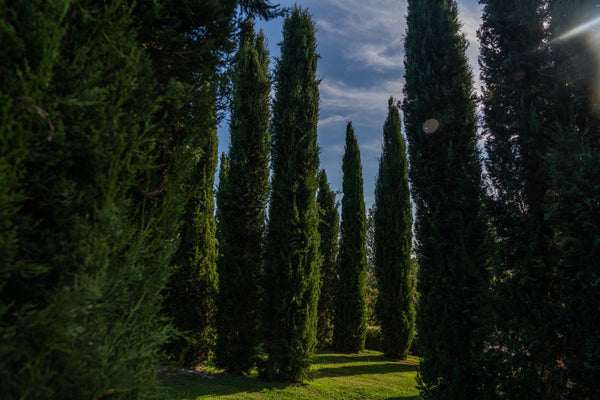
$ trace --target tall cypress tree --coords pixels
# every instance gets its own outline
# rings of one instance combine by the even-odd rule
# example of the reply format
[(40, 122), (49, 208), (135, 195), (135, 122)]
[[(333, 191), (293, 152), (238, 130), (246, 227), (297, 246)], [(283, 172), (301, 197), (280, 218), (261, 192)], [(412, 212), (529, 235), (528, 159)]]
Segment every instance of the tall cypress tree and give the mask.
[(376, 312), (381, 325), (383, 351), (387, 356), (397, 358), (406, 358), (414, 336), (415, 310), (414, 298), (415, 292), (415, 277), (414, 264), (411, 259), (412, 241), (412, 214), (408, 181), (408, 168), (405, 143), (401, 133), (401, 125), (399, 111), (391, 97), (388, 103), (388, 115), (383, 128), (383, 153), (380, 160), (379, 171), (375, 189), (374, 243), (375, 249), (375, 271), (378, 283), (379, 293), (376, 305)]
[(366, 333), (366, 281), (367, 267), (366, 244), (366, 219), (363, 190), (362, 168), (359, 149), (351, 122), (347, 126), (345, 151), (342, 164), (343, 176), (343, 196), (342, 200), (340, 250), (338, 260), (337, 274), (339, 278), (336, 301), (333, 344), (338, 350), (346, 352), (358, 352), (364, 348)]
[(566, 383), (563, 372), (557, 367), (557, 360), (562, 358), (563, 339), (559, 320), (556, 316), (560, 308), (557, 298), (556, 258), (553, 253), (554, 230), (546, 215), (548, 198), (551, 194), (548, 159), (551, 131), (555, 117), (552, 103), (548, 98), (549, 89), (546, 79), (550, 65), (547, 49), (547, 0), (511, 1), (485, 0), (482, 25), (480, 30), (482, 78), (485, 86), (483, 99), (487, 160), (486, 164), (490, 185), (487, 206), (494, 235), (495, 294), (494, 311), (495, 343), (486, 354), (490, 368), (499, 378), (500, 390), (512, 399), (541, 398), (560, 398), (559, 387), (564, 387)]
[(600, 68), (595, 46), (596, 32), (591, 29), (574, 29), (596, 18), (598, 1), (592, 0), (567, 1), (553, 0), (550, 4), (552, 38), (550, 42), (553, 68), (552, 73), (554, 88), (552, 95), (556, 130), (553, 136), (549, 160), (554, 195), (547, 210), (555, 231), (557, 270), (560, 285), (559, 302), (565, 306), (558, 315), (560, 331), (564, 338), (564, 365), (570, 386), (560, 388), (563, 395), (569, 399), (600, 399), (600, 334), (600, 292), (597, 287), (600, 280), (600, 248), (598, 240), (600, 236), (600, 174), (598, 168), (600, 164), (600, 123), (597, 72)]
[(456, 3), (452, 1), (408, 0), (404, 96), (403, 107), (407, 137), (409, 142), (410, 172), (413, 199), (416, 205), (416, 251), (419, 265), (418, 280), (419, 301), (416, 320), (419, 339), (419, 349), (423, 356), (419, 374), (420, 388), (424, 398), (480, 398), (480, 369), (477, 361), (484, 347), (481, 316), (483, 304), (487, 303), (488, 272), (485, 246), (486, 230), (481, 211), (481, 169), (476, 143), (475, 108), (471, 76), (465, 56), (467, 41), (459, 32)]
[(330, 188), (325, 170), (321, 170), (319, 177), (319, 187), (317, 197), (317, 201), (321, 216), (318, 228), (320, 236), (320, 245), (319, 250), (323, 260), (321, 271), (321, 289), (318, 306), (318, 325), (317, 332), (318, 346), (322, 348), (332, 345), (333, 331), (333, 317), (335, 309), (336, 270), (338, 249), (339, 221), (339, 217), (335, 200), (336, 195)]
[(259, 281), (263, 260), (263, 242), (266, 208), (269, 190), (269, 154), (270, 138), (269, 127), (270, 117), (269, 98), (271, 86), (269, 72), (269, 58), (263, 33), (255, 34), (253, 21), (249, 20), (243, 25), (233, 73), (233, 99), (230, 124), (231, 142), (227, 159), (227, 173), (219, 183), (218, 203), (219, 219), (218, 223), (220, 256), (218, 264), (219, 281), (218, 312), (216, 317), (217, 339), (215, 354), (217, 364), (231, 373), (237, 374), (249, 371), (254, 364), (258, 345)]
[(318, 214), (315, 198), (317, 187), (317, 170), (319, 162), (317, 140), (317, 124), (319, 105), (318, 82), (316, 78), (317, 59), (314, 22), (308, 12), (294, 7), (284, 21), (280, 58), (275, 69), (275, 98), (273, 104), (272, 143), (272, 160), (273, 172), (265, 262), (263, 325), (264, 331), (264, 348), (268, 358), (261, 368), (261, 375), (266, 378), (288, 381), (300, 381), (308, 371), (316, 346), (317, 306), (319, 294), (320, 257), (319, 253)]
[[(0, 337), (0, 388), (3, 398), (149, 398), (146, 386), (154, 380), (161, 347), (173, 332), (160, 312), (172, 257), (182, 236), (181, 218), (192, 182), (212, 191), (212, 183), (196, 179), (206, 164), (209, 175), (215, 140), (215, 80), (203, 73), (224, 64), (223, 53), (229, 49), (237, 8), (268, 17), (274, 8), (264, 1), (205, 2), (160, 0), (126, 5), (121, 1), (64, 1), (56, 4), (38, 0), (3, 2), (0, 8), (1, 67), (0, 72), (0, 183)], [(205, 207), (205, 215), (212, 217), (212, 207)], [(214, 240), (198, 239), (214, 247)]]
[(215, 331), (213, 320), (218, 284), (218, 278), (216, 268), (217, 251), (216, 244), (216, 223), (214, 215), (214, 196), (213, 189), (217, 160), (217, 145), (215, 95), (201, 93), (212, 90), (209, 86), (196, 89), (197, 94), (187, 98), (195, 102), (189, 106), (195, 113), (195, 117), (186, 122), (198, 130), (196, 135), (184, 140), (188, 147), (176, 156), (188, 155), (188, 159), (177, 164), (182, 168), (190, 168), (179, 177), (186, 199), (181, 226), (179, 247), (172, 261), (177, 268), (169, 284), (166, 309), (176, 328), (185, 333), (187, 337), (182, 337), (169, 343), (167, 349), (180, 365), (192, 367), (207, 359), (208, 355), (214, 344)]

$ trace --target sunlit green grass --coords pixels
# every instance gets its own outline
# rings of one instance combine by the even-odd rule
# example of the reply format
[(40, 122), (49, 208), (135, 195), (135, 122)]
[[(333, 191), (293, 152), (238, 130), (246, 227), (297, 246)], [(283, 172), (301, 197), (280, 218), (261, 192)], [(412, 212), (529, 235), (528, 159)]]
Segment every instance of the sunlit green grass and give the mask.
[(379, 352), (367, 351), (352, 355), (329, 352), (318, 353), (311, 374), (311, 378), (302, 384), (289, 385), (278, 383), (261, 382), (254, 377), (232, 377), (217, 372), (212, 379), (195, 375), (181, 374), (167, 377), (161, 384), (160, 398), (168, 400), (224, 399), (228, 400), (239, 399), (319, 399), (327, 400), (336, 399), (370, 399), (419, 400), (415, 379), (418, 362), (417, 358), (411, 357), (407, 360), (399, 361), (386, 358)]

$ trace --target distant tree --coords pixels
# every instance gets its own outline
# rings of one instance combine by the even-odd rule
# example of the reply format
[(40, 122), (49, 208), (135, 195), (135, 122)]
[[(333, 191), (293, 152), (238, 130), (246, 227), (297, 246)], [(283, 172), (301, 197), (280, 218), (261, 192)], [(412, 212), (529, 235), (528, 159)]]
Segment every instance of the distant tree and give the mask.
[(319, 187), (317, 197), (317, 202), (321, 216), (318, 229), (320, 236), (320, 243), (319, 252), (323, 258), (323, 262), (321, 268), (321, 289), (318, 306), (318, 323), (317, 332), (318, 346), (323, 348), (331, 345), (333, 336), (333, 317), (335, 309), (336, 268), (339, 240), (339, 217), (335, 200), (336, 194), (330, 188), (325, 170), (321, 170), (319, 177)]
[(413, 263), (411, 259), (412, 241), (412, 214), (408, 181), (408, 168), (405, 143), (401, 133), (401, 124), (399, 112), (391, 97), (388, 103), (388, 114), (383, 130), (383, 152), (380, 162), (375, 191), (374, 246), (375, 269), (379, 291), (376, 307), (377, 316), (380, 323), (383, 340), (382, 349), (387, 356), (395, 358), (406, 358), (414, 336), (415, 310), (414, 298), (415, 286)]
[(420, 365), (419, 384), (422, 396), (426, 399), (452, 399), (481, 398), (482, 374), (479, 361), (486, 337), (485, 308), (488, 303), (488, 254), (486, 248), (486, 227), (482, 212), (481, 167), (476, 146), (477, 139), (474, 96), (472, 90), (472, 80), (465, 55), (467, 41), (459, 32), (457, 2), (444, 0), (408, 0), (404, 100), (402, 105), (409, 148), (412, 197), (416, 206), (416, 251), (419, 266), (418, 281), (419, 300), (416, 321), (419, 340), (419, 350), (423, 358)]
[(336, 349), (346, 352), (357, 352), (364, 348), (366, 329), (366, 281), (367, 267), (366, 244), (366, 220), (363, 190), (362, 168), (359, 149), (351, 122), (348, 122), (346, 132), (346, 143), (342, 166), (343, 174), (343, 190), (340, 247), (337, 274), (339, 278), (336, 300), (333, 343)]
[(223, 156), (218, 195), (218, 232), (220, 256), (218, 263), (219, 282), (218, 311), (216, 317), (217, 339), (215, 353), (217, 365), (234, 374), (246, 373), (253, 367), (259, 342), (258, 329), (260, 292), (259, 288), (263, 259), (266, 206), (269, 190), (270, 102), (269, 98), (271, 87), (269, 68), (269, 58), (263, 33), (255, 34), (253, 21), (249, 20), (243, 25), (240, 37), (240, 46), (234, 63), (233, 82), (233, 97), (230, 128), (231, 140), (228, 157)]
[(600, 174), (598, 168), (600, 164), (600, 100), (598, 95), (597, 74), (600, 67), (595, 47), (590, 45), (596, 36), (596, 31), (592, 28), (577, 32), (572, 29), (596, 18), (598, 2), (589, 0), (569, 1), (550, 0), (551, 22), (551, 63), (554, 88), (551, 92), (553, 125), (549, 162), (551, 182), (554, 194), (547, 209), (547, 217), (553, 225), (555, 233), (553, 241), (556, 245), (556, 268), (560, 290), (558, 301), (560, 305), (556, 323), (563, 338), (562, 345), (566, 379), (569, 384), (558, 388), (566, 399), (600, 399), (600, 312), (600, 291), (597, 286), (600, 281), (600, 247), (598, 241), (600, 234)]
[(546, 214), (551, 193), (548, 160), (553, 122), (556, 113), (548, 97), (550, 89), (547, 83), (547, 77), (550, 66), (547, 42), (548, 1), (542, 0), (516, 1), (485, 0), (481, 27), (478, 34), (481, 41), (481, 68), (484, 87), (483, 92), (484, 128), (486, 136), (486, 169), (489, 180), (487, 210), (490, 216), (495, 248), (494, 257), (495, 276), (494, 287), (496, 299), (492, 313), (495, 343), (485, 356), (501, 390), (510, 399), (549, 398), (561, 398), (560, 387), (566, 387), (564, 372), (556, 366), (557, 360), (562, 358), (563, 341), (558, 314), (556, 262), (552, 249), (555, 238), (554, 230)]
[(275, 98), (273, 104), (272, 132), (273, 136), (272, 153), (273, 172), (265, 255), (264, 302), (262, 325), (264, 332), (264, 349), (268, 357), (260, 372), (263, 378), (294, 382), (306, 377), (316, 347), (317, 313), (321, 257), (318, 252), (320, 240), (318, 232), (319, 217), (315, 199), (317, 187), (317, 170), (319, 163), (317, 140), (317, 124), (319, 105), (318, 81), (316, 77), (317, 60), (314, 22), (307, 11), (294, 7), (284, 21), (280, 58), (275, 69)]
[(366, 241), (367, 259), (368, 265), (367, 269), (366, 288), (367, 310), (367, 325), (375, 327), (380, 325), (375, 308), (376, 306), (379, 291), (378, 288), (377, 279), (375, 275), (374, 256), (374, 230), (375, 232), (374, 221), (376, 208), (376, 204), (374, 202), (367, 212), (367, 226)]

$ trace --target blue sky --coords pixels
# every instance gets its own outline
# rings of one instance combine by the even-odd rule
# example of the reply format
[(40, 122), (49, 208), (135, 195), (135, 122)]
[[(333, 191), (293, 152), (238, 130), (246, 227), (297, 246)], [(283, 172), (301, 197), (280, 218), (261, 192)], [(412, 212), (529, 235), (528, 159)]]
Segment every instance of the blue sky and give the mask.
[[(364, 195), (367, 209), (374, 201), (374, 182), (377, 174), (379, 158), (381, 153), (382, 129), (386, 117), (388, 97), (393, 96), (401, 101), (404, 70), (403, 64), (404, 52), (403, 46), (407, 0), (304, 0), (300, 1), (272, 0), (284, 7), (292, 7), (295, 3), (309, 10), (316, 24), (317, 50), (321, 57), (318, 64), (318, 78), (322, 80), (320, 87), (320, 112), (318, 130), (318, 142), (321, 149), (320, 159), (322, 168), (326, 170), (333, 191), (342, 191), (342, 172), (341, 167), (344, 150), (346, 121), (352, 121), (360, 148), (363, 167)], [(463, 25), (463, 31), (470, 43), (468, 55), (475, 80), (475, 89), (479, 88), (479, 70), (477, 64), (478, 46), (475, 33), (480, 21), (481, 10), (476, 0), (459, 0), (459, 17)], [(279, 43), (282, 39), (283, 17), (273, 21), (257, 23), (257, 27), (262, 28), (267, 37), (272, 58), (279, 57)], [(227, 151), (229, 144), (228, 120), (224, 120), (219, 128), (219, 152)]]

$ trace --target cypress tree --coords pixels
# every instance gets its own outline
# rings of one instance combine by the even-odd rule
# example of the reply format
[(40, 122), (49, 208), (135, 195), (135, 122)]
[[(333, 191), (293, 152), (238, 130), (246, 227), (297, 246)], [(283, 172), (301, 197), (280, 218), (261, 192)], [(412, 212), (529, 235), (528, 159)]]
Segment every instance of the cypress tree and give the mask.
[(366, 219), (363, 190), (362, 168), (359, 149), (351, 122), (347, 126), (345, 151), (342, 164), (343, 176), (342, 188), (343, 188), (340, 247), (337, 272), (339, 278), (336, 300), (333, 343), (335, 348), (344, 352), (358, 352), (364, 348), (366, 333), (366, 279), (367, 269), (366, 246)]
[[(217, 124), (222, 115), (229, 84), (227, 69), (231, 54), (235, 48), (235, 33), (242, 19), (239, 14), (270, 19), (279, 13), (267, 0), (247, 1), (218, 1), (162, 0), (136, 2), (134, 13), (139, 33), (139, 41), (152, 61), (152, 70), (158, 83), (155, 96), (162, 98), (160, 114), (153, 123), (163, 128), (162, 133), (155, 136), (155, 152), (160, 162), (154, 176), (151, 205), (155, 207), (171, 207), (179, 213), (172, 218), (181, 225), (178, 234), (179, 248), (172, 262), (172, 269), (176, 271), (170, 283), (164, 309), (179, 330), (188, 333), (166, 346), (167, 353), (184, 365), (191, 366), (205, 359), (214, 343), (213, 318), (217, 291), (215, 223), (214, 216), (213, 186), (217, 163)], [(184, 205), (169, 203), (167, 192), (178, 195), (177, 200)]]
[[(7, 63), (0, 68), (0, 228), (0, 390), (4, 398), (99, 398), (103, 397), (150, 398), (161, 347), (173, 334), (160, 311), (172, 259), (182, 233), (181, 217), (188, 194), (188, 184), (200, 170), (191, 166), (214, 148), (214, 130), (205, 131), (181, 116), (205, 117), (203, 124), (215, 127), (215, 83), (197, 77), (221, 64), (232, 32), (199, 21), (234, 23), (236, 7), (268, 17), (274, 8), (264, 1), (242, 2), (187, 2), (186, 6), (171, 7), (171, 1), (137, 2), (132, 6), (119, 1), (64, 1), (57, 4), (37, 0), (5, 2), (0, 7), (0, 59)], [(202, 146), (183, 139), (184, 132), (209, 132)], [(232, 4), (224, 19), (202, 11), (210, 7), (222, 12)], [(203, 46), (189, 46), (208, 37)]]
[(318, 324), (317, 331), (318, 347), (323, 348), (331, 345), (333, 336), (333, 318), (335, 307), (336, 269), (337, 261), (339, 233), (339, 217), (335, 200), (335, 193), (330, 188), (325, 170), (321, 170), (319, 177), (319, 185), (317, 199), (321, 217), (319, 222), (318, 229), (321, 238), (319, 250), (323, 258), (321, 270), (321, 291), (318, 306)]
[(214, 344), (215, 334), (213, 319), (218, 285), (216, 266), (217, 251), (216, 244), (216, 223), (214, 215), (214, 196), (213, 189), (217, 158), (216, 112), (213, 95), (202, 93), (203, 89), (199, 87), (197, 95), (187, 98), (195, 102), (189, 106), (196, 112), (194, 119), (187, 121), (189, 126), (198, 128), (197, 135), (184, 140), (189, 147), (177, 156), (185, 154), (190, 158), (177, 164), (181, 168), (189, 168), (188, 172), (179, 177), (186, 200), (179, 234), (180, 240), (179, 247), (172, 261), (176, 269), (168, 286), (168, 296), (165, 308), (175, 327), (186, 335), (168, 343), (167, 350), (178, 364), (188, 367), (192, 367), (207, 359), (208, 355)]
[(481, 209), (481, 169), (476, 143), (475, 108), (471, 77), (465, 55), (467, 41), (459, 32), (456, 3), (452, 1), (408, 0), (404, 99), (403, 106), (407, 139), (409, 143), (410, 173), (413, 199), (416, 206), (416, 251), (419, 266), (417, 287), (419, 294), (416, 322), (419, 339), (419, 350), (423, 357), (418, 378), (422, 395), (425, 399), (440, 398), (480, 398), (481, 374), (478, 359), (484, 348), (483, 305), (487, 303), (488, 272), (485, 245), (486, 231)]
[[(600, 126), (597, 72), (600, 68), (594, 44), (597, 33), (590, 28), (581, 30), (582, 25), (596, 18), (598, 2), (590, 0), (570, 1), (555, 0), (550, 2), (552, 39), (550, 43), (553, 69), (552, 73), (554, 88), (552, 92), (555, 127), (549, 159), (551, 180), (554, 193), (547, 210), (555, 231), (557, 270), (560, 285), (559, 302), (565, 306), (557, 315), (560, 323), (560, 331), (564, 338), (564, 367), (570, 385), (560, 388), (565, 399), (600, 399), (600, 325), (600, 292), (597, 287), (600, 280), (599, 256), (600, 218), (598, 205), (600, 201), (600, 175), (598, 170), (600, 149)], [(561, 363), (555, 365), (563, 367)]]
[[(217, 121), (218, 93), (222, 78), (217, 72), (223, 64), (222, 53), (230, 50), (233, 25), (231, 11), (223, 7), (206, 6), (168, 9), (168, 3), (161, 3), (147, 15), (141, 9), (141, 38), (153, 62), (153, 69), (159, 83), (157, 94), (165, 97), (162, 110), (165, 116), (156, 123), (164, 126), (164, 134), (157, 137), (156, 152), (162, 164), (155, 178), (155, 203), (158, 208), (165, 205), (163, 197), (169, 191), (178, 192), (182, 211), (178, 219), (180, 225), (178, 249), (172, 260), (173, 275), (168, 286), (164, 310), (178, 330), (184, 334), (166, 345), (167, 354), (179, 365), (191, 367), (206, 359), (214, 343), (214, 332), (213, 320), (218, 282), (216, 271), (216, 223), (214, 219), (213, 185), (217, 162)], [(207, 42), (190, 32), (201, 27), (214, 35), (216, 40)], [(172, 62), (173, 53), (182, 54), (176, 63)], [(212, 21), (197, 17), (203, 11)], [(146, 30), (153, 25), (153, 31)]]
[(315, 76), (317, 60), (314, 24), (308, 12), (295, 7), (285, 19), (281, 52), (275, 71), (275, 97), (273, 105), (272, 136), (272, 161), (273, 171), (265, 261), (263, 324), (264, 334), (264, 348), (268, 360), (260, 367), (263, 378), (290, 381), (300, 381), (307, 374), (316, 346), (317, 308), (319, 293), (320, 258), (319, 254), (318, 215), (315, 198), (317, 186), (318, 151), (317, 140), (317, 124), (319, 105), (318, 81)]
[(162, 291), (169, 277), (168, 263), (174, 251), (177, 226), (172, 220), (172, 209), (151, 210), (148, 206), (151, 178), (158, 163), (152, 155), (153, 136), (161, 132), (150, 123), (158, 109), (150, 63), (138, 42), (132, 20), (132, 8), (120, 1), (48, 3), (44, 1), (14, 1), (0, 6), (0, 28), (2, 69), (0, 81), (0, 181), (3, 185), (0, 194), (1, 225), (0, 236), (0, 391), (4, 399), (99, 398), (112, 395), (130, 398), (148, 398), (152, 391), (147, 387), (155, 378), (160, 349), (171, 333), (161, 313)]
[(268, 65), (268, 54), (263, 33), (255, 34), (253, 21), (249, 20), (243, 25), (233, 73), (233, 98), (230, 123), (231, 143), (227, 159), (223, 158), (222, 164), (227, 170), (222, 169), (218, 195), (220, 257), (218, 262), (219, 288), (217, 323), (216, 363), (230, 373), (237, 374), (249, 371), (253, 366), (256, 356), (258, 343), (259, 279), (262, 268), (266, 205), (269, 191), (269, 156), (270, 134), (268, 129), (270, 120), (269, 95), (271, 86)]
[(408, 181), (408, 169), (405, 143), (401, 133), (401, 125), (399, 112), (391, 97), (388, 103), (388, 115), (383, 128), (383, 153), (380, 160), (379, 171), (375, 189), (374, 243), (375, 249), (375, 271), (378, 283), (379, 293), (376, 305), (376, 310), (383, 338), (382, 349), (387, 356), (395, 358), (406, 358), (414, 336), (415, 310), (414, 298), (415, 292), (415, 273), (411, 258), (412, 236), (412, 214)]
[(563, 347), (557, 298), (556, 259), (553, 253), (554, 230), (546, 214), (548, 199), (552, 192), (547, 158), (550, 150), (552, 121), (555, 117), (551, 102), (548, 97), (549, 89), (546, 78), (550, 65), (547, 49), (547, 1), (540, 0), (518, 1), (485, 0), (480, 3), (484, 4), (483, 21), (480, 29), (482, 78), (484, 83), (483, 101), (487, 159), (486, 166), (490, 184), (487, 209), (491, 219), (495, 245), (494, 260), (495, 273), (493, 325), (496, 333), (493, 339), (495, 343), (486, 354), (490, 369), (500, 379), (499, 388), (510, 399), (560, 398), (559, 387), (565, 387), (564, 373), (556, 365)]

